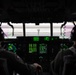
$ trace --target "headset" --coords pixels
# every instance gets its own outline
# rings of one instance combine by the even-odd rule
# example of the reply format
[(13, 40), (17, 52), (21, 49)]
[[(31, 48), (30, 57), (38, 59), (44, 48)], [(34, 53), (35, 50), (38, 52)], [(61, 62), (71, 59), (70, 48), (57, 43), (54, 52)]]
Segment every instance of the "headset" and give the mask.
[(71, 31), (70, 38), (71, 41), (76, 41), (76, 24), (72, 29)]

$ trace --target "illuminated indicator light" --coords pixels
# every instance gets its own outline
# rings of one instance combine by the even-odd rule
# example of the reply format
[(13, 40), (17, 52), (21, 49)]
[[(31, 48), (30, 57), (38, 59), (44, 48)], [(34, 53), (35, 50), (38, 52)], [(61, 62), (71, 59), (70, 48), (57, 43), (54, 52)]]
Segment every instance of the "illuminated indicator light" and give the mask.
[(49, 41), (51, 39), (49, 37), (45, 37), (44, 39), (45, 41)]
[(51, 38), (51, 40), (54, 40), (54, 38)]
[(33, 41), (39, 41), (39, 37), (33, 37)]

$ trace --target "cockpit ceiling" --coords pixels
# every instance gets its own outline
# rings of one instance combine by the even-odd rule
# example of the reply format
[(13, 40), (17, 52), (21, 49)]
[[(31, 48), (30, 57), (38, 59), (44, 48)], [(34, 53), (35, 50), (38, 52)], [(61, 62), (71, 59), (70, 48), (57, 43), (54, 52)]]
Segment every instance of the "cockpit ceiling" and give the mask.
[(47, 0), (0, 0), (0, 21), (5, 22), (10, 22), (8, 21), (15, 22), (19, 22), (19, 23), (23, 22), (30, 23), (28, 22), (37, 23), (41, 23), (46, 22), (44, 23), (49, 22), (56, 22), (71, 21), (76, 21), (76, 7), (75, 9), (76, 5), (76, 2), (73, 0), (49, 0), (51, 1)]

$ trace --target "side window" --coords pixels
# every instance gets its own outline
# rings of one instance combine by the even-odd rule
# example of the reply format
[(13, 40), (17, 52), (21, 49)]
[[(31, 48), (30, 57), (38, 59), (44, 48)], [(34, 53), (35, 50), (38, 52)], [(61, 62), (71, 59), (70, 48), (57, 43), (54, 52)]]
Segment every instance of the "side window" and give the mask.
[(4, 30), (4, 37), (7, 38), (12, 37), (12, 28), (6, 23), (2, 23), (1, 27), (2, 27), (3, 32)]
[(13, 31), (13, 29), (11, 27), (11, 26), (10, 26), (6, 23), (2, 23), (2, 25), (1, 26), (5, 34), (5, 38), (16, 38), (18, 36), (23, 36), (23, 27), (22, 23), (11, 23), (11, 25), (13, 25), (14, 29), (14, 36), (12, 35)]
[(73, 27), (74, 26), (72, 22), (67, 22), (65, 26), (61, 27), (63, 28), (61, 30), (60, 28), (63, 23), (54, 23), (53, 26), (53, 36), (59, 36), (61, 38), (70, 38), (70, 34), (71, 30)]

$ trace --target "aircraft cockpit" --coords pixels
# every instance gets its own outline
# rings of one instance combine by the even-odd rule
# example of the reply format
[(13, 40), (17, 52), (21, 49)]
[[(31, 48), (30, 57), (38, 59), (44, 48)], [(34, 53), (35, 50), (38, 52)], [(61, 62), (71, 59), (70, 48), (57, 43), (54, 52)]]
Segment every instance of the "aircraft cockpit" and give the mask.
[[(3, 49), (5, 49), (19, 55), (23, 60), (25, 62), (29, 64), (31, 64), (35, 62), (40, 64), (42, 66), (44, 74), (42, 75), (53, 75), (51, 74), (50, 63), (53, 59), (54, 60), (55, 57), (60, 50), (64, 50), (70, 47), (73, 43), (70, 39), (70, 34), (71, 30), (76, 24), (76, 2), (73, 0), (61, 0), (41, 0), (1, 0), (0, 3), (0, 26), (4, 32), (4, 40), (1, 44)], [(17, 73), (16, 75), (18, 75)]]
[[(56, 55), (60, 50), (64, 50), (68, 48), (72, 45), (72, 41), (70, 41), (70, 32), (72, 28), (73, 27), (75, 22), (74, 23), (72, 22), (67, 22), (65, 26), (64, 23), (53, 23), (53, 29), (51, 30), (53, 30), (51, 33), (50, 23), (40, 23), (39, 25), (35, 25), (35, 23), (25, 23), (25, 32), (24, 31), (23, 24), (19, 23), (11, 23), (10, 21), (10, 25), (7, 23), (2, 23), (1, 26), (2, 30), (3, 28), (5, 35), (5, 39), (3, 43), (2, 41), (2, 48), (7, 49), (5, 50), (11, 51), (17, 54), (26, 62), (30, 64), (34, 63), (34, 62), (38, 63), (43, 67), (43, 71), (47, 74), (49, 73), (50, 75), (50, 63), (53, 59), (54, 61), (54, 59)], [(24, 32), (25, 33), (25, 37), (24, 34)]]

